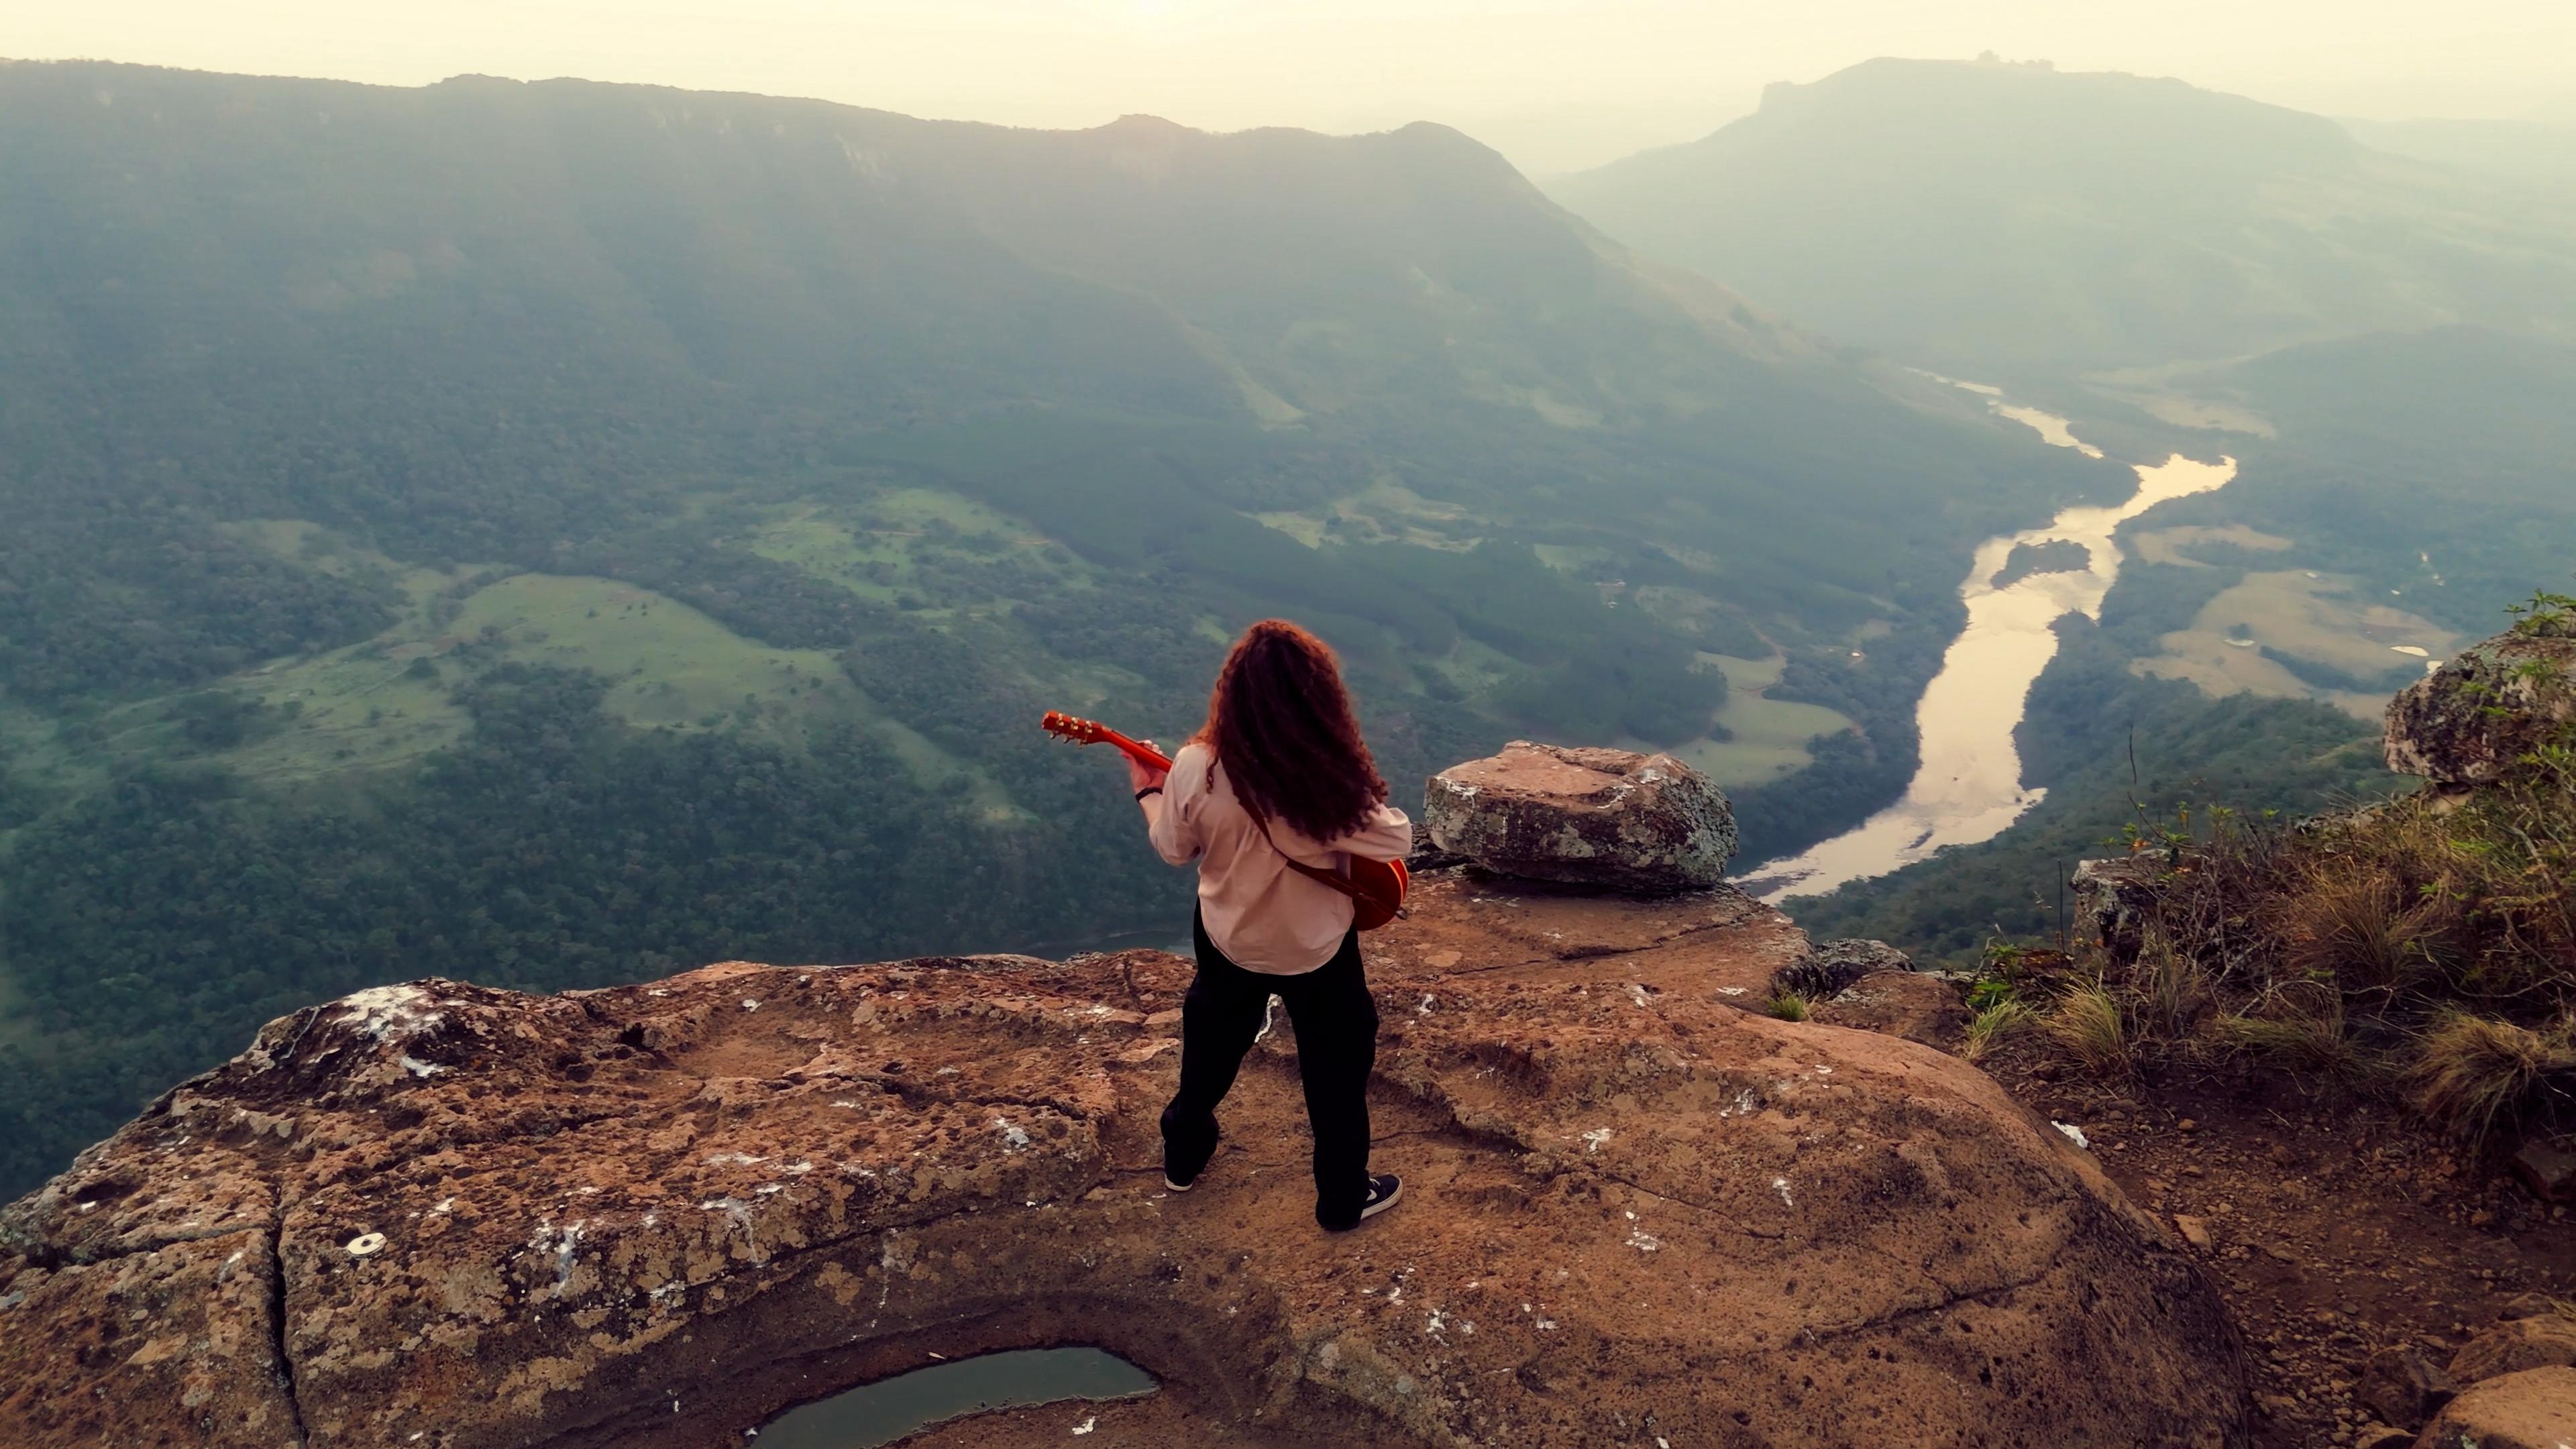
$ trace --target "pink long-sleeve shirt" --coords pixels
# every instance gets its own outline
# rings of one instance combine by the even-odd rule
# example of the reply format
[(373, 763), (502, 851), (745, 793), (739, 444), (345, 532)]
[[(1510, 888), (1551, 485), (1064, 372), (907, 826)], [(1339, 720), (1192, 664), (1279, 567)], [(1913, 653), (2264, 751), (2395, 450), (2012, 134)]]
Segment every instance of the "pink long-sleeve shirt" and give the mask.
[(1199, 860), (1198, 896), (1203, 924), (1211, 941), (1240, 967), (1263, 974), (1294, 975), (1314, 970), (1332, 958), (1354, 920), (1352, 899), (1289, 868), (1282, 853), (1316, 868), (1347, 874), (1344, 854), (1382, 860), (1402, 859), (1411, 849), (1412, 827), (1405, 813), (1381, 803), (1356, 831), (1329, 841), (1317, 842), (1281, 819), (1270, 822), (1268, 840), (1232, 790), (1208, 746), (1193, 741), (1176, 752), (1162, 795), (1146, 797), (1149, 835), (1158, 853), (1173, 866)]

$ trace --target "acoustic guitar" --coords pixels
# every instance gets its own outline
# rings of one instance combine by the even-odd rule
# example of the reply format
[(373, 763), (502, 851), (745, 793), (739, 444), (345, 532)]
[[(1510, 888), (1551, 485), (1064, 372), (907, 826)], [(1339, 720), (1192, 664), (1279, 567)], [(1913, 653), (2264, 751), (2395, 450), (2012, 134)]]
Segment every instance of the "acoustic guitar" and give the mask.
[[(1346, 876), (1307, 865), (1281, 853), (1284, 861), (1294, 870), (1353, 899), (1355, 928), (1370, 932), (1406, 915), (1404, 904), (1410, 878), (1402, 860), (1384, 861), (1348, 855), (1350, 873)], [(1099, 723), (1051, 710), (1041, 720), (1045, 732), (1078, 745), (1108, 743), (1149, 768), (1168, 771), (1172, 762), (1167, 755)], [(1268, 840), (1267, 826), (1256, 813), (1255, 820)]]

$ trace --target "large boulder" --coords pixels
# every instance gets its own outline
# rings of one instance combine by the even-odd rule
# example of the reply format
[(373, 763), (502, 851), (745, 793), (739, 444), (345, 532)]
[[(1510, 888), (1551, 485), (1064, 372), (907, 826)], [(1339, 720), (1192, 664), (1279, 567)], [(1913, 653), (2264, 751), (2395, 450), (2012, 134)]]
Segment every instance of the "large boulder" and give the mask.
[(2447, 1404), (2416, 1440), (2417, 1449), (2564, 1449), (2576, 1440), (2576, 1368), (2542, 1367), (2509, 1374), (2472, 1386)]
[(1719, 884), (1738, 840), (1731, 809), (1723, 793), (1697, 770), (1670, 755), (1513, 742), (1497, 755), (1456, 765), (1431, 778), (1426, 789), (1424, 824), (1436, 848), (1463, 856), (1485, 870), (1504, 875), (1612, 888), (1646, 895), (1703, 889)]
[(2488, 784), (2501, 778), (2535, 747), (2565, 733), (2576, 719), (2576, 626), (2561, 615), (2546, 615), (2469, 649), (2397, 695), (2386, 710), (2385, 752), (2391, 770), (2454, 786)]
[(1913, 963), (1906, 954), (1882, 941), (1867, 939), (1841, 939), (1815, 944), (1809, 952), (1774, 976), (1773, 988), (1813, 1000), (1826, 1000), (1835, 997), (1866, 976), (1876, 973), (1914, 971)]
[[(171, 1092), (44, 1189), (0, 1213), (0, 1442), (21, 1449), (125, 1443), (365, 1449), (716, 1449), (792, 1405), (934, 1361), (1041, 1344), (1098, 1344), (1147, 1368), (1163, 1388), (1140, 1405), (1009, 1415), (934, 1442), (1053, 1443), (1094, 1422), (1123, 1444), (1676, 1445), (1977, 1444), (2244, 1449), (2247, 1363), (2209, 1282), (2082, 1152), (1969, 1066), (1907, 1042), (1740, 1011), (1672, 954), (1697, 936), (1760, 933), (1742, 972), (1794, 944), (1762, 911), (1713, 892), (1668, 941), (1531, 975), (1461, 962), (1374, 972), (1385, 1024), (1375, 1084), (1381, 1166), (1407, 1175), (1409, 1202), (1348, 1237), (1315, 1231), (1290, 1026), (1257, 1048), (1225, 1109), (1226, 1146), (1187, 1198), (1162, 1190), (1154, 1115), (1173, 1088), (1187, 962), (1168, 955), (946, 959), (850, 968), (711, 967), (657, 983), (542, 998), (430, 979), (308, 1009), (265, 1028), (248, 1054)], [(1633, 962), (1665, 972), (1663, 988), (1613, 974)]]
[(2446, 1371), (2456, 1383), (2471, 1384), (2537, 1367), (2576, 1367), (2576, 1320), (2553, 1311), (2503, 1322), (2472, 1339), (2451, 1360)]
[(2381, 1348), (2367, 1363), (2358, 1388), (2358, 1397), (2390, 1424), (2411, 1433), (2419, 1429), (2458, 1393), (2458, 1383), (2410, 1343)]

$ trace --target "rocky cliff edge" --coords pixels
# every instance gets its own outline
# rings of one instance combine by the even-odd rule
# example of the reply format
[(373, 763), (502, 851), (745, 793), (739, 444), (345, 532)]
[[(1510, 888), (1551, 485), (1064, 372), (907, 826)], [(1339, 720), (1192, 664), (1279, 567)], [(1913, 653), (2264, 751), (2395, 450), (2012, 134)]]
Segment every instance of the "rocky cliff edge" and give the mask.
[[(176, 1089), (0, 1220), (0, 1440), (15, 1445), (726, 1447), (785, 1407), (932, 1361), (1013, 1347), (1093, 1343), (1146, 1367), (1164, 1391), (1096, 1416), (1124, 1443), (2241, 1446), (2242, 1354), (2207, 1281), (2080, 1149), (1966, 1063), (1895, 1035), (1774, 1020), (1746, 1009), (1808, 946), (1786, 919), (1727, 887), (1640, 900), (1447, 867), (1422, 873), (1411, 918), (1369, 938), (1385, 1030), (1375, 1091), (1380, 1162), (1408, 1176), (1407, 1205), (1349, 1236), (1315, 1232), (1290, 1028), (1282, 1015), (1227, 1105), (1227, 1144), (1187, 1198), (1162, 1189), (1154, 1116), (1174, 1085), (1185, 960), (1164, 954), (930, 959), (851, 967), (714, 966), (655, 983), (542, 998), (435, 979), (365, 992), (272, 1022), (243, 1056)], [(931, 1433), (945, 1443), (1060, 1440), (1022, 1412)]]

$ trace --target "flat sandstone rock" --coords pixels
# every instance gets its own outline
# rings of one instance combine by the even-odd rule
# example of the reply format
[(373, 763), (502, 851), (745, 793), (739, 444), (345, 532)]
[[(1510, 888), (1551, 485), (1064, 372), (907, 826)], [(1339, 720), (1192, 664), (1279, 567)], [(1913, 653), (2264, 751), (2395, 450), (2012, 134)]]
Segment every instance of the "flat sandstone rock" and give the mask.
[[(1386, 1025), (1374, 1093), (1381, 1165), (1407, 1175), (1408, 1202), (1350, 1236), (1315, 1231), (1291, 1030), (1284, 1020), (1244, 1068), (1216, 1162), (1186, 1198), (1162, 1190), (1154, 1116), (1174, 1085), (1184, 960), (1149, 951), (1054, 962), (995, 956), (831, 969), (724, 964), (648, 985), (541, 998), (437, 980), (375, 990), (273, 1022), (245, 1056), (176, 1090), (0, 1222), (0, 1443), (557, 1449), (733, 1446), (783, 1408), (946, 1357), (1067, 1342), (1105, 1346), (1158, 1376), (1159, 1394), (1098, 1412), (1122, 1443), (1507, 1444), (2245, 1446), (2246, 1367), (2214, 1293), (2167, 1231), (2129, 1204), (2088, 1158), (1966, 1064), (1900, 1039), (1754, 1015), (1691, 983), (1677, 951), (1725, 954), (1707, 921), (1745, 906), (1718, 893), (1550, 976), (1390, 965), (1379, 985)], [(1092, 1412), (1061, 1405), (943, 1431), (942, 1442), (1060, 1442)], [(1673, 974), (1652, 990), (1623, 969), (1658, 962)], [(1775, 969), (1794, 931), (1751, 948)]]
[(1515, 740), (1497, 755), (1451, 767), (1432, 778), (1426, 789), (1424, 827), (1435, 845), (1500, 875), (1601, 886), (1642, 894), (1703, 889), (1719, 884), (1738, 840), (1730, 807), (1722, 792), (1692, 767), (1669, 755), (1646, 755), (1615, 749), (1561, 747)]

